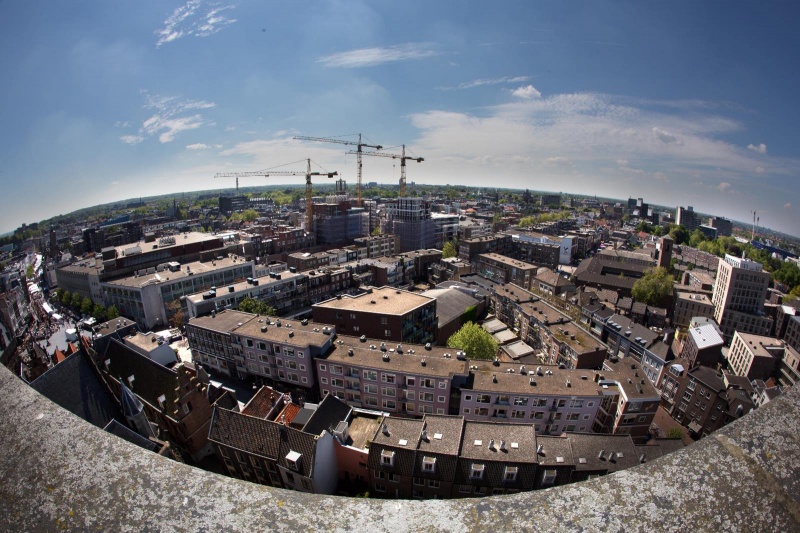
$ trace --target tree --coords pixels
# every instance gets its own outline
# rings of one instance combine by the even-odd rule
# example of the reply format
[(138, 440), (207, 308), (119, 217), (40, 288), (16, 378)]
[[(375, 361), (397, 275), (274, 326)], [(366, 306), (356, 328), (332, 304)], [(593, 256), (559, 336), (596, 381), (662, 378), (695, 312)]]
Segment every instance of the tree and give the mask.
[(447, 347), (458, 349), (465, 351), (468, 357), (474, 359), (492, 360), (497, 355), (498, 345), (494, 338), (480, 326), (473, 322), (468, 322), (449, 338), (447, 342)]
[(667, 431), (666, 436), (667, 438), (676, 439), (682, 438), (684, 434), (684, 430), (682, 428), (678, 427), (672, 427)]
[(60, 302), (64, 305), (67, 306), (71, 305), (71, 300), (72, 296), (70, 292), (68, 291), (64, 291), (62, 290), (60, 298)]
[(682, 225), (673, 226), (669, 233), (671, 237), (674, 241), (676, 245), (680, 245), (688, 243), (689, 239), (689, 233), (687, 229)]
[(248, 297), (246, 297), (239, 305), (237, 308), (240, 311), (261, 315), (277, 316), (277, 311), (264, 302)]
[(77, 311), (79, 310), (83, 302), (83, 298), (81, 298), (80, 294), (76, 293), (73, 293), (71, 297), (70, 306)]
[(95, 304), (93, 308), (92, 315), (98, 322), (103, 322), (106, 317), (106, 311), (105, 307), (99, 304)]
[(381, 234), (381, 230), (380, 226), (376, 226), (372, 231), (371, 235), (374, 236), (380, 236)]
[(32, 280), (35, 274), (34, 265), (30, 264), (29, 264), (26, 270), (26, 277), (28, 280)]
[(64, 292), (63, 288), (58, 288), (55, 295), (57, 300), (60, 302), (64, 301), (63, 300), (63, 295), (65, 291)]
[(657, 267), (645, 271), (644, 276), (635, 282), (632, 289), (632, 295), (635, 300), (650, 305), (657, 305), (664, 304), (666, 299), (672, 294), (674, 279), (664, 267)]
[(696, 248), (703, 242), (708, 240), (707, 236), (700, 230), (696, 229), (692, 233), (689, 238), (689, 246)]
[(112, 305), (106, 309), (106, 319), (108, 320), (112, 320), (119, 317), (119, 313), (116, 307), (117, 306)]
[(449, 241), (444, 244), (442, 251), (442, 258), (444, 259), (458, 256), (457, 255), (457, 251), (453, 242)]
[(89, 297), (84, 297), (81, 303), (80, 310), (81, 314), (86, 315), (90, 315), (94, 309), (94, 305), (92, 301)]

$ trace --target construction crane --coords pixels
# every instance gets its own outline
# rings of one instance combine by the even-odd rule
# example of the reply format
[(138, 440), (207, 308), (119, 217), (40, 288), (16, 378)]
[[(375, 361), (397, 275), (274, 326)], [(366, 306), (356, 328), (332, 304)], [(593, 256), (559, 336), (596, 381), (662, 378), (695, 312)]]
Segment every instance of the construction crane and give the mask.
[(380, 145), (371, 145), (362, 143), (362, 137), (359, 132), (357, 142), (332, 138), (318, 137), (296, 136), (292, 139), (299, 140), (336, 143), (346, 145), (357, 146), (357, 150), (348, 152), (357, 154), (357, 206), (362, 207), (362, 148), (366, 147), (380, 150), (384, 147)]
[[(402, 155), (392, 154), (380, 152), (365, 152), (364, 155), (372, 156), (387, 157), (401, 160), (401, 169), (400, 186), (399, 197), (406, 197), (406, 160), (412, 160), (418, 162), (423, 162), (425, 158), (419, 157), (405, 156), (405, 145), (402, 145)], [(355, 153), (351, 151), (350, 153)]]
[(310, 232), (313, 231), (313, 216), (312, 187), (311, 176), (325, 176), (328, 178), (338, 176), (338, 172), (311, 172), (311, 159), (307, 159), (307, 169), (305, 172), (301, 171), (279, 171), (267, 169), (259, 171), (237, 172), (228, 172), (215, 174), (215, 178), (228, 177), (236, 177), (237, 183), (237, 193), (238, 191), (238, 181), (239, 177), (257, 177), (284, 176), (306, 176), (306, 231)]

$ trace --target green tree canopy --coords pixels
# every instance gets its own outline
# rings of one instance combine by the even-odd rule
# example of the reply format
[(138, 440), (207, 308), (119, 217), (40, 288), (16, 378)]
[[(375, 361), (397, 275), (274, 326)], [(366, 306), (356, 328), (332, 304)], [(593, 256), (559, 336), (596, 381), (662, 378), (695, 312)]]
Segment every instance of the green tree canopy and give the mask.
[(682, 428), (678, 427), (672, 427), (667, 431), (666, 436), (668, 438), (682, 438), (684, 434), (684, 430)]
[(84, 297), (81, 303), (80, 312), (84, 315), (90, 315), (94, 309), (94, 305), (92, 301), (89, 297)]
[(689, 239), (689, 233), (687, 229), (682, 225), (676, 225), (671, 228), (669, 233), (671, 237), (674, 241), (676, 245), (680, 245), (688, 243)]
[(262, 315), (276, 316), (277, 312), (276, 310), (265, 303), (265, 302), (248, 297), (246, 297), (239, 305), (237, 308), (239, 311)]
[(494, 338), (479, 325), (473, 322), (468, 322), (449, 338), (447, 342), (447, 346), (453, 348), (462, 350), (466, 352), (468, 358), (475, 359), (491, 360), (497, 355), (498, 345)]
[(83, 298), (78, 293), (74, 293), (71, 295), (71, 299), (70, 304), (74, 309), (79, 310), (83, 302)]
[(103, 322), (106, 317), (106, 311), (105, 307), (99, 304), (95, 304), (92, 311), (92, 316), (99, 322)]
[(442, 258), (449, 258), (457, 256), (457, 251), (453, 242), (448, 240), (444, 245), (442, 251)]
[(650, 305), (663, 305), (672, 293), (673, 287), (673, 278), (664, 267), (657, 267), (646, 271), (643, 277), (635, 282), (632, 289), (632, 295), (635, 300)]
[(106, 309), (106, 318), (107, 320), (111, 320), (119, 317), (119, 313), (116, 307), (117, 306), (112, 305)]

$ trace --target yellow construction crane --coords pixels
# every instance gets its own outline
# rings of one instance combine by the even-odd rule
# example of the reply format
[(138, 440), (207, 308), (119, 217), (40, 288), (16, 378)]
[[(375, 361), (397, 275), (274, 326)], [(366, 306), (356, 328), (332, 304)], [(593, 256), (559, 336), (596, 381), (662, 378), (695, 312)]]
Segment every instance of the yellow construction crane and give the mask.
[(293, 139), (298, 140), (337, 143), (347, 145), (357, 146), (357, 150), (348, 152), (357, 154), (357, 206), (362, 207), (362, 148), (366, 147), (380, 150), (384, 147), (380, 145), (371, 145), (362, 143), (362, 137), (359, 132), (357, 142), (333, 138), (318, 137), (298, 136), (293, 137)]
[(232, 172), (217, 173), (214, 178), (231, 177), (236, 177), (237, 183), (237, 194), (238, 192), (238, 181), (239, 177), (257, 177), (284, 176), (306, 176), (306, 232), (313, 232), (313, 216), (312, 187), (311, 176), (324, 176), (331, 178), (338, 175), (338, 172), (311, 172), (311, 160), (307, 158), (307, 169), (305, 172), (301, 171), (283, 171), (267, 169), (262, 171)]
[[(392, 154), (380, 152), (364, 152), (364, 155), (372, 156), (387, 157), (401, 160), (401, 171), (400, 184), (399, 197), (406, 197), (406, 160), (412, 160), (418, 162), (423, 162), (425, 158), (419, 157), (405, 156), (405, 144), (402, 147), (402, 155)], [(355, 153), (351, 151), (350, 153)]]

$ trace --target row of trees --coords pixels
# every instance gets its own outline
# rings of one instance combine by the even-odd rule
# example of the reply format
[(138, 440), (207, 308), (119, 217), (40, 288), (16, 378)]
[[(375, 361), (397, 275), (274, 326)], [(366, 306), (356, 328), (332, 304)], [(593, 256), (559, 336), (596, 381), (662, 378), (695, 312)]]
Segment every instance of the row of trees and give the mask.
[(566, 219), (571, 216), (569, 211), (557, 211), (522, 217), (519, 222), (519, 227), (529, 227), (537, 224), (554, 221)]
[(107, 308), (99, 304), (94, 304), (90, 298), (84, 297), (77, 293), (71, 293), (60, 288), (56, 291), (56, 298), (66, 307), (72, 309), (75, 313), (95, 318), (99, 322), (113, 319), (119, 316), (117, 308), (113, 305)]

